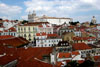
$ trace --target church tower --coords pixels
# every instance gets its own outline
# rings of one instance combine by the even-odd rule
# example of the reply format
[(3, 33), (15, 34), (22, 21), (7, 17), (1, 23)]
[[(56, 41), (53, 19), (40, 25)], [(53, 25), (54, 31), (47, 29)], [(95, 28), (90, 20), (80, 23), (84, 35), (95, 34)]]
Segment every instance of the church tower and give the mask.
[(36, 14), (34, 10), (32, 14), (29, 12), (28, 17), (28, 21), (31, 22), (35, 22), (36, 16)]
[(33, 13), (32, 16), (35, 17), (36, 17), (36, 13), (33, 9)]
[(31, 22), (31, 20), (32, 16), (30, 12), (29, 11), (28, 17), (28, 21)]
[(32, 21), (35, 22), (36, 14), (36, 12), (34, 10), (32, 16)]
[(91, 21), (91, 23), (96, 24), (96, 19), (94, 15)]

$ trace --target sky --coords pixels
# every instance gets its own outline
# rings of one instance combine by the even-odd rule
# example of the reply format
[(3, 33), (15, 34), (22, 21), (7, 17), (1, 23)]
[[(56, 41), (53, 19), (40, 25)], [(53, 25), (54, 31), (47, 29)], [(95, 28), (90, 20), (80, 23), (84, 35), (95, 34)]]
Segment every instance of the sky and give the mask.
[(26, 19), (27, 21), (27, 16), (29, 13), (30, 11), (32, 14), (33, 10), (36, 11), (37, 15), (37, 16), (48, 15), (46, 16), (58, 17), (62, 17), (73, 18), (73, 21), (78, 21), (82, 22), (91, 21), (93, 15), (94, 16), (95, 16), (97, 20), (97, 23), (100, 23), (100, 6), (99, 8), (100, 1), (98, 0), (0, 0), (0, 18), (14, 20), (19, 19), (17, 20), (21, 20)]

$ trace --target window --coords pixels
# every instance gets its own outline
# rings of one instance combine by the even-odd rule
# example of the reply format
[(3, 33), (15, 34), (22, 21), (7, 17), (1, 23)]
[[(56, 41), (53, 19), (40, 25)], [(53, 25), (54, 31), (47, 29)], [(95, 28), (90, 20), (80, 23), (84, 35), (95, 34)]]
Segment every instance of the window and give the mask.
[(49, 45), (50, 47), (50, 44)]
[(17, 29), (20, 31), (20, 28)]
[(34, 31), (34, 26), (33, 29)]
[(13, 36), (13, 33), (10, 34)]
[(43, 45), (40, 46), (43, 47)]
[(24, 37), (26, 37), (26, 34), (24, 34)]
[(50, 33), (51, 35), (51, 32)]
[(45, 48), (47, 46), (45, 43)]
[(30, 30), (30, 26), (28, 29)]
[(38, 42), (40, 41), (38, 40), (37, 40)]
[(30, 37), (31, 37), (30, 33), (29, 36)]
[(25, 33), (26, 32), (26, 28), (24, 28)]
[(15, 37), (15, 32), (14, 35)]
[(46, 40), (45, 41), (46, 43)]
[(49, 41), (50, 43), (50, 40)]
[(23, 30), (21, 27), (21, 32)]

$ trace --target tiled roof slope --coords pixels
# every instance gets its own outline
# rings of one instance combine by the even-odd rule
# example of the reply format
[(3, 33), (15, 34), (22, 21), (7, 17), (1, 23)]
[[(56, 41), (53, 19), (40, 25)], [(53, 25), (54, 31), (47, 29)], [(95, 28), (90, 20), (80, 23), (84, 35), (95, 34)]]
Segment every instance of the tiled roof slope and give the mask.
[(74, 50), (81, 50), (92, 49), (92, 48), (87, 45), (88, 44), (82, 43), (74, 43), (72, 46)]
[[(8, 36), (6, 37), (2, 38), (4, 37), (0, 37), (3, 39), (0, 39), (0, 44), (3, 45), (11, 46), (16, 47), (29, 43), (30, 42), (25, 39), (21, 37), (16, 37)], [(6, 39), (5, 40), (5, 38), (6, 38)]]

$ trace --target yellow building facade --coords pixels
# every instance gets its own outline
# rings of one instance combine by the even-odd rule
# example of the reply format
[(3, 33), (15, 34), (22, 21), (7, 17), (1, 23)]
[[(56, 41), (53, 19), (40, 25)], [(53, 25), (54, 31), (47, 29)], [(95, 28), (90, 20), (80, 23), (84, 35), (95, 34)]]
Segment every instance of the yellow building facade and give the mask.
[(21, 25), (19, 26), (18, 26), (17, 30), (18, 36), (20, 36), (30, 41), (34, 41), (34, 38), (37, 31), (37, 26), (31, 25)]

